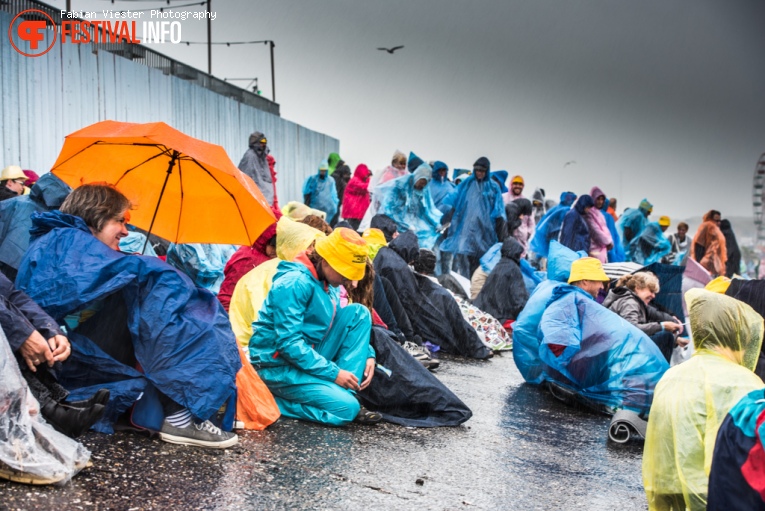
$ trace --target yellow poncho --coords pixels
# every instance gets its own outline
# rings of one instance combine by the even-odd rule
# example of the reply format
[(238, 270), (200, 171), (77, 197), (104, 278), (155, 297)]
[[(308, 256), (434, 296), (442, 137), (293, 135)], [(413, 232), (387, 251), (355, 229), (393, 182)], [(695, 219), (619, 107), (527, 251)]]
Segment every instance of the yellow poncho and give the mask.
[(306, 250), (318, 237), (324, 237), (323, 233), (307, 225), (292, 220), (287, 217), (282, 217), (277, 224), (276, 244), (277, 259), (272, 259), (261, 264), (242, 277), (237, 284), (231, 298), (229, 313), (231, 325), (240, 346), (247, 347), (252, 333), (252, 323), (257, 319), (257, 315), (268, 294), (278, 265), (280, 261), (292, 261), (297, 255)]
[(763, 318), (748, 305), (733, 298), (701, 289), (692, 289), (685, 294), (689, 307), (690, 324), (696, 351), (689, 361), (669, 369), (658, 383), (650, 412), (643, 457), (643, 481), (650, 510), (705, 510), (708, 481), (717, 431), (729, 410), (748, 392), (764, 387), (762, 380), (752, 372), (756, 364), (763, 339)]

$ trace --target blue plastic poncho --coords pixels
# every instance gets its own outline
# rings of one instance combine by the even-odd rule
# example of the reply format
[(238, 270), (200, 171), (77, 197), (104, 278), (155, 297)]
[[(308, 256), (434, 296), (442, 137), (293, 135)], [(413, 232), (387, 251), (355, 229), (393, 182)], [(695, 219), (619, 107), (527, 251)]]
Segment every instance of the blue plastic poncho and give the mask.
[(613, 218), (607, 211), (610, 202), (607, 198), (601, 210), (612, 238), (613, 247), (607, 254), (609, 264), (610, 263), (624, 262), (626, 259), (619, 232), (616, 226), (616, 222)]
[(433, 166), (432, 179), (429, 186), (434, 205), (443, 213), (452, 207), (449, 205), (443, 205), (446, 198), (455, 191), (455, 186), (448, 178), (448, 176), (441, 178), (438, 173), (440, 169), (446, 169), (448, 173), (448, 166), (444, 163), (440, 161), (436, 161)]
[(530, 383), (539, 384), (544, 381), (542, 364), (539, 355), (539, 349), (540, 343), (537, 335), (541, 318), (552, 295), (554, 289), (566, 283), (569, 277), (571, 265), (577, 259), (588, 256), (582, 252), (576, 253), (556, 241), (552, 241), (549, 252), (547, 280), (540, 282), (533, 291), (526, 305), (519, 315), (513, 326), (513, 357), (517, 367), (526, 381)]
[[(338, 210), (339, 200), (335, 182), (329, 175), (327, 162), (325, 159), (320, 165), (317, 173), (308, 177), (304, 182), (303, 191), (303, 196), (310, 196), (310, 207), (326, 212), (328, 222), (334, 217)], [(321, 170), (327, 170), (322, 178), (321, 174)]]
[(629, 251), (632, 257), (632, 261), (640, 264), (647, 265), (658, 262), (671, 251), (671, 243), (665, 236), (657, 222), (651, 222), (646, 225), (641, 234), (631, 241)]
[(541, 257), (548, 257), (548, 253), (551, 241), (556, 240), (557, 242), (564, 216), (570, 209), (577, 197), (573, 192), (563, 192), (560, 197), (560, 203), (554, 207), (550, 208), (537, 225), (535, 233), (530, 242), (529, 248), (535, 254)]
[(573, 208), (568, 211), (564, 217), (560, 232), (559, 242), (572, 250), (589, 252), (590, 246), (590, 230), (584, 217), (586, 208), (590, 207), (594, 207), (594, 200), (587, 194), (579, 196)]
[(156, 257), (157, 255), (151, 243), (146, 243), (146, 236), (142, 233), (129, 228), (129, 235), (119, 240), (119, 250), (127, 254), (139, 254)]
[(653, 392), (660, 378), (669, 367), (657, 345), (639, 329), (596, 302), (589, 294), (577, 287), (566, 284), (554, 289), (550, 300), (542, 316), (538, 333), (540, 342), (539, 354), (543, 367), (543, 377), (573, 391), (586, 400), (614, 409), (624, 408), (640, 413), (648, 413), (653, 399)]
[(157, 258), (123, 254), (110, 248), (93, 236), (82, 219), (56, 211), (33, 215), (32, 241), (19, 269), (16, 286), (25, 292), (60, 324), (67, 315), (88, 309), (114, 293), (120, 293), (127, 307), (127, 324), (141, 372), (110, 357), (87, 338), (74, 332), (69, 333), (73, 353), (61, 369), (61, 382), (72, 391), (70, 398), (75, 400), (91, 396), (98, 388), (107, 388), (112, 393), (104, 417), (95, 428), (110, 433), (112, 422), (132, 405), (141, 394), (158, 390), (202, 420), (210, 419), (236, 390), (235, 377), (241, 365), (236, 342), (225, 311), (213, 294), (196, 287), (190, 279)]
[[(641, 203), (640, 207), (627, 209), (618, 220), (617, 227), (619, 231), (619, 235), (625, 251), (625, 256), (627, 261), (632, 261), (629, 246), (630, 242), (641, 234), (646, 225), (649, 223), (647, 218), (653, 206), (644, 199)], [(625, 228), (630, 231), (631, 236), (625, 236)]]
[(495, 220), (499, 218), (506, 219), (505, 211), (500, 188), (487, 174), (482, 181), (478, 181), (474, 175), (467, 177), (457, 188), (454, 197), (454, 212), (446, 240), (441, 244), (441, 250), (449, 253), (481, 256), (494, 244), (498, 242), (497, 235), (495, 231)]
[(410, 173), (414, 173), (416, 169), (422, 165), (424, 161), (414, 153), (410, 151), (409, 156), (407, 162), (407, 167)]
[(421, 190), (415, 190), (414, 185), (421, 179), (432, 180), (432, 170), (428, 164), (422, 163), (413, 174), (402, 176), (378, 186), (375, 191), (375, 196), (380, 204), (377, 213), (386, 215), (396, 222), (400, 234), (410, 230), (416, 234), (420, 248), (432, 249), (439, 236), (438, 230), (442, 215), (433, 202), (428, 184)]
[(215, 294), (219, 291), (224, 279), (224, 269), (226, 264), (239, 247), (234, 245), (210, 244), (193, 243), (189, 244), (170, 244), (167, 253), (167, 263), (188, 275), (194, 281), (197, 286), (208, 290)]

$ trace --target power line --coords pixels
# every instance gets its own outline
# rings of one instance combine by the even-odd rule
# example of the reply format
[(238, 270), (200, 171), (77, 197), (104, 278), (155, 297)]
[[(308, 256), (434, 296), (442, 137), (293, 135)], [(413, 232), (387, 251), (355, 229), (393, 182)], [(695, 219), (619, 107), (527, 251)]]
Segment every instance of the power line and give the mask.
[(261, 40), (257, 41), (240, 41), (218, 42), (212, 42), (212, 43), (196, 41), (180, 41), (187, 45), (193, 45), (201, 44), (208, 45), (206, 44), (219, 45), (224, 45), (228, 46), (235, 45), (263, 44), (268, 44), (271, 40)]
[[(207, 0), (198, 2), (185, 4), (174, 6), (168, 6), (151, 8), (141, 9), (124, 9), (119, 12), (146, 12), (154, 10), (158, 10), (163, 13), (166, 10), (178, 9), (180, 8), (199, 5), (203, 5), (207, 4)], [(202, 44), (207, 44), (206, 42)]]

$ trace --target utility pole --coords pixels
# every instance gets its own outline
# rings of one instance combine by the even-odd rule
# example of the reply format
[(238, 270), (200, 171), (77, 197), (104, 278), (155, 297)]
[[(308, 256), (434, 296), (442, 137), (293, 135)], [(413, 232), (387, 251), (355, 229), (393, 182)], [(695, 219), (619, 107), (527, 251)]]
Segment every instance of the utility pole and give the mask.
[(211, 24), (210, 13), (212, 12), (211, 7), (211, 0), (207, 0), (207, 9), (208, 13), (207, 18), (207, 25), (208, 47), (208, 74), (212, 75), (212, 52), (211, 29)]
[(271, 67), (272, 85), (272, 100), (276, 103), (275, 88), (275, 79), (274, 56), (274, 40), (269, 40), (270, 46)]

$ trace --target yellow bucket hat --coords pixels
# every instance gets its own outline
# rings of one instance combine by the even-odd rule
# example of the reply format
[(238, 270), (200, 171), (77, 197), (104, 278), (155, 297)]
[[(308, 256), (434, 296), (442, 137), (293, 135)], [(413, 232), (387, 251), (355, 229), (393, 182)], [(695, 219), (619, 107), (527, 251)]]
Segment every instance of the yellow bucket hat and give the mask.
[(358, 281), (363, 279), (365, 272), (368, 253), (367, 242), (353, 230), (346, 228), (336, 228), (329, 236), (317, 239), (315, 243), (315, 250), (333, 269), (348, 280)]
[(572, 263), (570, 275), (568, 282), (570, 284), (579, 281), (584, 280), (608, 282), (610, 280), (604, 271), (600, 260), (592, 257), (587, 257), (576, 260)]
[(661, 216), (658, 221), (658, 223), (660, 226), (664, 226), (668, 227), (671, 224), (670, 217), (666, 216)]

